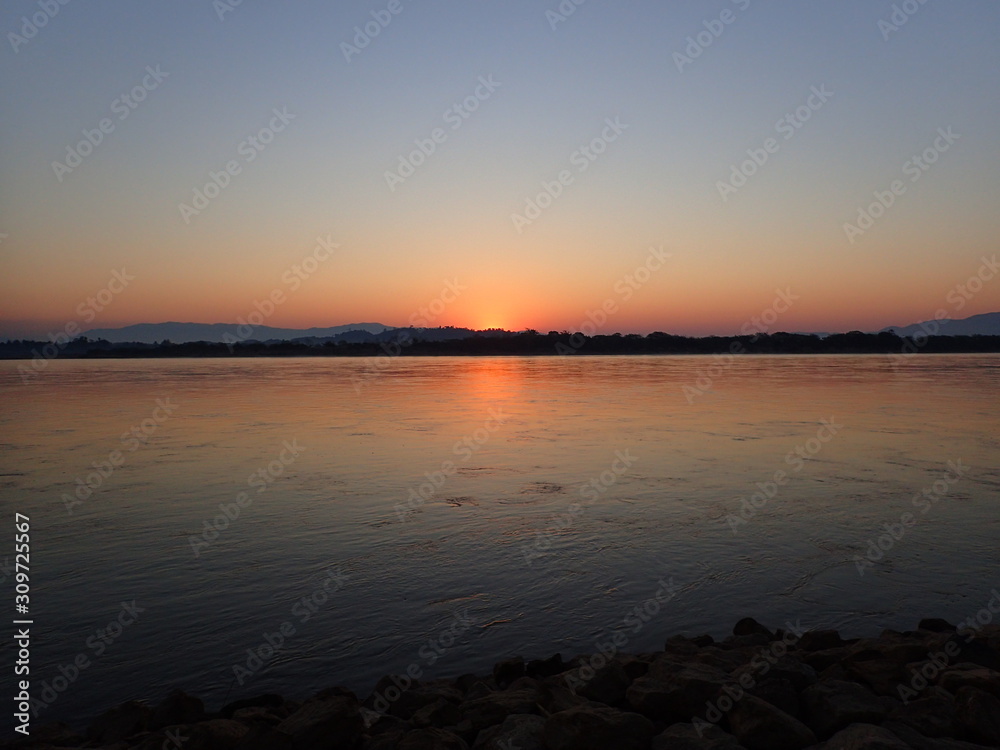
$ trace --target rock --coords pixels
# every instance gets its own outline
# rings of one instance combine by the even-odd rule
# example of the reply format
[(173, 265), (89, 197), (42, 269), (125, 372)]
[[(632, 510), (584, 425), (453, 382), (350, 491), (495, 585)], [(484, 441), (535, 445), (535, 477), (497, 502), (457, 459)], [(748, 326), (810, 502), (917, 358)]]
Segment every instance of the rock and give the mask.
[[(397, 746), (399, 750), (468, 750), (468, 744), (460, 737), (450, 732), (436, 728), (424, 728), (411, 731), (404, 735)], [(330, 745), (331, 750), (340, 746)]]
[(818, 677), (814, 668), (789, 655), (785, 655), (772, 662), (761, 657), (756, 657), (749, 663), (744, 665), (732, 673), (733, 678), (746, 688), (747, 678), (740, 679), (745, 675), (749, 675), (755, 682), (766, 678), (778, 678), (787, 680), (793, 684), (796, 690), (800, 691), (813, 684), (817, 681)]
[(264, 707), (277, 708), (282, 706), (285, 702), (281, 695), (273, 694), (265, 694), (256, 697), (234, 701), (226, 705), (221, 709), (220, 714), (222, 718), (231, 718), (237, 710), (244, 708), (257, 707), (259, 706)]
[(639, 714), (624, 712), (608, 707), (595, 705), (575, 707), (552, 715), (545, 721), (544, 732), (545, 745), (548, 750), (605, 750), (610, 747), (619, 750), (647, 750), (654, 735), (654, 728), (651, 722)]
[(530, 677), (541, 679), (559, 674), (565, 671), (565, 667), (560, 652), (544, 660), (532, 660), (528, 662), (525, 668), (525, 674)]
[(0, 748), (35, 746), (77, 747), (85, 744), (86, 739), (63, 722), (53, 722), (42, 725), (31, 725), (29, 738), (14, 739), (9, 742), (0, 741)]
[[(407, 719), (417, 710), (442, 698), (458, 703), (463, 700), (463, 693), (452, 684), (434, 683), (422, 684), (405, 677), (387, 675), (380, 679), (372, 693), (364, 702), (365, 707), (379, 713), (389, 713), (400, 718)], [(409, 684), (408, 688), (402, 689), (398, 686)]]
[(841, 637), (838, 631), (829, 629), (825, 630), (805, 631), (797, 642), (797, 648), (803, 651), (810, 652), (841, 648), (846, 643)]
[(800, 750), (816, 743), (816, 736), (806, 725), (774, 706), (752, 695), (747, 695), (735, 704), (728, 717), (731, 731), (748, 750)]
[(515, 657), (496, 663), (493, 668), (493, 675), (498, 687), (503, 688), (511, 683), (525, 674), (525, 664), (522, 657)]
[(987, 640), (979, 638), (969, 641), (966, 637), (955, 635), (950, 638), (948, 643), (954, 643), (951, 649), (957, 648), (957, 655), (950, 660), (955, 663), (967, 662), (976, 664), (1000, 672), (1000, 644), (990, 644)]
[(973, 687), (1000, 697), (1000, 672), (999, 672), (970, 663), (960, 663), (942, 673), (939, 679), (939, 684), (955, 696), (962, 687)]
[(908, 684), (912, 677), (905, 665), (893, 660), (881, 658), (876, 658), (857, 661), (848, 661), (845, 665), (845, 670), (850, 677), (866, 684), (878, 695), (897, 696), (899, 686)]
[(169, 725), (189, 724), (198, 722), (205, 718), (204, 703), (199, 699), (189, 695), (180, 690), (174, 690), (160, 703), (154, 708), (147, 725), (150, 730), (157, 730)]
[(478, 681), (467, 690), (464, 696), (464, 700), (472, 700), (490, 695), (495, 691), (486, 683), (482, 681)]
[(826, 737), (855, 723), (880, 723), (888, 713), (872, 692), (860, 684), (835, 680), (815, 684), (804, 690), (800, 696), (805, 723), (819, 736)]
[(697, 653), (700, 647), (684, 636), (676, 635), (666, 639), (663, 649), (664, 652), (679, 655), (691, 655)]
[(345, 748), (360, 748), (364, 726), (357, 702), (347, 697), (340, 696), (326, 699), (312, 699), (306, 702), (296, 711), (277, 726), (276, 730), (292, 737), (296, 748)]
[(894, 734), (897, 738), (905, 743), (914, 750), (983, 750), (983, 746), (945, 737), (941, 738), (930, 738), (923, 735), (911, 727), (895, 721), (886, 721), (880, 726)]
[(635, 710), (653, 719), (662, 720), (689, 721), (696, 715), (703, 715), (708, 704), (715, 700), (723, 686), (732, 683), (731, 677), (722, 670), (702, 664), (680, 664), (662, 659), (654, 662), (647, 676), (635, 680), (626, 692), (627, 703)]
[[(176, 742), (180, 741), (183, 750), (234, 750), (250, 734), (250, 728), (244, 724), (230, 719), (213, 719), (184, 727), (185, 731), (181, 733), (186, 739), (177, 738), (165, 744), (161, 743), (160, 747), (176, 747)], [(170, 729), (164, 733), (170, 738)]]
[(762, 633), (750, 633), (745, 635), (727, 637), (720, 645), (729, 649), (760, 649), (769, 645), (773, 641), (773, 636)]
[(966, 686), (959, 689), (956, 695), (955, 706), (955, 723), (963, 732), (964, 736), (973, 741), (1000, 748), (1000, 700), (996, 696), (973, 687)]
[(954, 730), (955, 701), (953, 696), (942, 688), (932, 687), (924, 697), (901, 704), (890, 712), (889, 718), (910, 727), (926, 737), (940, 737), (952, 734)]
[(638, 678), (647, 674), (650, 666), (650, 661), (644, 659), (633, 655), (619, 654), (614, 658), (623, 668), (630, 682)]
[(537, 715), (525, 714), (514, 714), (507, 717), (502, 724), (494, 726), (480, 732), (473, 746), (473, 750), (499, 750), (503, 748), (519, 748), (519, 750), (544, 750), (544, 733), (545, 719)]
[(700, 648), (703, 648), (714, 644), (715, 642), (714, 638), (711, 635), (705, 634), (694, 637), (691, 639), (694, 644)]
[(701, 722), (698, 727), (690, 723), (684, 723), (674, 724), (653, 739), (651, 750), (745, 750), (739, 743), (736, 738), (714, 725)]
[(857, 723), (840, 731), (819, 747), (817, 750), (913, 750), (909, 745), (901, 740), (889, 730), (872, 724)]
[(443, 698), (439, 698), (434, 702), (424, 706), (413, 713), (410, 719), (413, 726), (417, 728), (432, 727), (441, 728), (459, 723), (463, 717), (457, 705)]
[(233, 713), (232, 718), (248, 725), (261, 724), (265, 724), (273, 726), (280, 724), (284, 717), (279, 716), (273, 712), (272, 708), (258, 706), (239, 709)]
[(956, 632), (956, 626), (949, 623), (946, 620), (938, 618), (926, 618), (919, 621), (918, 626), (918, 630), (923, 630), (937, 633)]
[(503, 722), (508, 715), (515, 714), (538, 714), (538, 706), (539, 692), (534, 690), (508, 690), (494, 692), (485, 697), (463, 702), (460, 706), (462, 716), (471, 722), (475, 731), (479, 732), (486, 728)]
[(851, 657), (851, 652), (849, 647), (837, 647), (813, 651), (803, 653), (799, 652), (800, 657), (803, 662), (814, 668), (817, 672), (821, 674), (828, 668), (845, 663)]
[(749, 694), (764, 700), (788, 714), (801, 720), (801, 709), (799, 693), (791, 681), (783, 678), (772, 678), (768, 677), (752, 687), (747, 691)]
[(616, 660), (612, 660), (607, 664), (595, 672), (593, 678), (576, 687), (577, 694), (596, 702), (612, 706), (617, 706), (625, 702), (626, 693), (631, 681), (621, 664)]
[[(264, 725), (258, 725), (250, 730), (235, 746), (235, 750), (294, 750), (294, 743), (291, 737), (273, 727)], [(186, 744), (161, 744), (149, 750), (188, 750)], [(240, 710), (266, 710), (261, 707)]]
[(148, 722), (152, 712), (149, 707), (138, 701), (128, 701), (106, 712), (93, 721), (87, 729), (86, 736), (91, 742), (108, 745), (121, 741), (147, 729)]
[(578, 695), (569, 688), (558, 678), (550, 678), (540, 685), (538, 693), (538, 704), (549, 714), (556, 713), (578, 705), (584, 705), (588, 703), (588, 699)]
[(747, 617), (738, 621), (734, 626), (732, 632), (733, 636), (744, 636), (756, 634), (762, 634), (768, 637), (768, 641), (772, 639), (774, 633), (751, 617)]

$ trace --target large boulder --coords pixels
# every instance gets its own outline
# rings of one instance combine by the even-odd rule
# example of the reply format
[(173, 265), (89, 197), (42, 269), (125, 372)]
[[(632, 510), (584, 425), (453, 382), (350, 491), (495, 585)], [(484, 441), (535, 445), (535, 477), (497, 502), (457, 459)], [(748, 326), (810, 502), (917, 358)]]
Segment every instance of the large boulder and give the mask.
[(136, 701), (128, 701), (103, 713), (88, 726), (86, 733), (87, 739), (97, 744), (110, 745), (121, 741), (147, 729), (152, 710), (143, 703)]
[(548, 750), (605, 750), (610, 747), (619, 750), (648, 750), (655, 731), (652, 722), (638, 714), (620, 711), (606, 706), (591, 705), (571, 708), (548, 717), (544, 729), (544, 738)]
[(939, 679), (939, 684), (948, 691), (956, 695), (962, 687), (973, 687), (1000, 697), (1000, 672), (971, 663), (957, 663), (954, 667), (943, 672)]
[(202, 700), (175, 689), (160, 703), (155, 707), (149, 719), (148, 726), (152, 731), (171, 725), (196, 723), (206, 717)]
[(911, 746), (899, 738), (892, 732), (887, 729), (871, 724), (858, 723), (842, 730), (829, 739), (826, 743), (819, 746), (818, 750), (914, 750)]
[(527, 689), (519, 690), (495, 691), (484, 697), (465, 701), (460, 706), (461, 713), (465, 720), (470, 721), (474, 731), (478, 732), (488, 727), (502, 723), (510, 714), (539, 714), (538, 707), (539, 691)]
[(887, 710), (870, 690), (857, 683), (835, 680), (831, 680), (812, 685), (804, 690), (800, 697), (805, 723), (819, 736), (826, 737), (855, 723), (879, 723), (886, 717)]
[(614, 706), (621, 704), (625, 701), (626, 693), (631, 681), (622, 664), (613, 659), (608, 663), (594, 672), (593, 677), (576, 687), (576, 693), (588, 699), (596, 702)]
[(812, 730), (803, 723), (769, 703), (752, 695), (747, 695), (735, 704), (728, 717), (731, 731), (748, 750), (800, 750), (816, 743), (816, 737)]
[(326, 699), (315, 698), (305, 702), (299, 709), (277, 726), (276, 730), (293, 738), (295, 748), (318, 750), (322, 748), (334, 748), (346, 750), (361, 746), (364, 723), (356, 701), (344, 696), (338, 696)]
[(493, 668), (493, 677), (498, 687), (504, 688), (519, 678), (525, 675), (525, 663), (523, 657), (513, 657), (496, 663)]
[(500, 724), (489, 728), (480, 732), (473, 746), (473, 750), (497, 750), (501, 748), (519, 748), (519, 750), (544, 750), (544, 735), (545, 719), (540, 716), (528, 714), (514, 714), (509, 716)]
[(460, 737), (448, 731), (437, 728), (424, 728), (411, 731), (404, 735), (397, 746), (398, 750), (468, 750), (468, 744)]
[(955, 705), (955, 721), (967, 738), (973, 741), (995, 747), (1000, 747), (1000, 699), (993, 695), (973, 687), (962, 687), (957, 691)]
[(659, 659), (653, 663), (648, 674), (634, 681), (626, 692), (628, 704), (635, 710), (653, 719), (671, 721), (689, 721), (696, 715), (703, 715), (708, 707), (718, 696), (724, 685), (732, 684), (733, 680), (723, 670), (702, 664), (685, 664)]
[(890, 719), (908, 726), (927, 737), (940, 737), (953, 735), (954, 731), (955, 699), (950, 693), (939, 687), (933, 687), (918, 699), (905, 702), (892, 710), (889, 715)]
[(690, 723), (680, 723), (672, 725), (663, 732), (655, 737), (652, 744), (652, 750), (746, 750), (739, 743), (736, 738), (716, 726), (700, 721), (697, 725)]

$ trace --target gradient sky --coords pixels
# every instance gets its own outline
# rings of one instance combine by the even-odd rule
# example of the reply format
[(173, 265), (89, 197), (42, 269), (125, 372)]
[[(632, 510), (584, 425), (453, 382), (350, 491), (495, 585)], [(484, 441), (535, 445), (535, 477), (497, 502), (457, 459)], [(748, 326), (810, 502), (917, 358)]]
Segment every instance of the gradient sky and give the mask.
[[(941, 308), (958, 317), (1000, 309), (1000, 280), (989, 283), (958, 312), (945, 300), (996, 251), (1000, 225), (996, 186), (1000, 165), (1000, 6), (993, 0), (900, 2), (915, 11), (895, 32), (878, 24), (892, 16), (894, 2), (861, 0), (815, 3), (727, 0), (676, 2), (587, 0), (553, 29), (557, 1), (456, 2), (397, 0), (400, 12), (349, 62), (341, 46), (390, 2), (244, 1), (220, 18), (223, 0), (128, 3), (123, 0), (69, 0), (32, 38), (17, 42), (25, 18), (45, 16), (37, 0), (8, 0), (2, 14), (0, 145), (0, 336), (45, 335), (75, 321), (82, 329), (161, 321), (234, 322), (277, 288), (286, 295), (266, 323), (291, 328), (368, 321), (400, 326), (439, 297), (447, 279), (466, 287), (432, 324), (574, 330), (609, 297), (618, 306), (603, 331), (732, 333), (771, 305), (778, 287), (799, 297), (772, 330), (867, 330), (928, 319)], [(178, 208), (232, 159), (242, 171), (188, 224)], [(843, 227), (897, 179), (907, 188), (864, 234), (850, 243)], [(574, 177), (559, 197), (519, 234), (511, 217), (565, 169)], [(779, 149), (726, 201), (716, 184), (773, 136)], [(391, 191), (385, 175), (438, 127), (445, 139), (413, 174)], [(52, 167), (105, 117), (114, 128), (60, 183)], [(571, 156), (616, 118), (628, 128), (582, 172)], [(295, 289), (284, 274), (328, 236), (340, 247)], [(905, 166), (949, 127), (960, 137), (914, 183)], [(808, 100), (812, 86), (834, 92), (787, 140), (775, 124)], [(680, 71), (674, 56), (727, 9), (733, 21)], [(240, 144), (269, 124), (277, 107), (295, 116), (250, 163)], [(444, 113), (490, 77), (500, 85), (455, 129)], [(654, 245), (672, 256), (626, 299), (619, 281), (645, 261)], [(168, 74), (123, 120), (119, 97), (142, 82), (148, 66)], [(100, 311), (86, 305), (122, 267), (135, 278)]]

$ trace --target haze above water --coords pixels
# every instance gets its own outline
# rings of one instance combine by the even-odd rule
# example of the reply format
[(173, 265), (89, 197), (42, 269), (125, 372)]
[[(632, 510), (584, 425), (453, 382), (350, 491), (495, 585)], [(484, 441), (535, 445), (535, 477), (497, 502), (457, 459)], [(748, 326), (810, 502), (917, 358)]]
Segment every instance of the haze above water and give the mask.
[[(367, 694), (380, 676), (417, 663), (427, 676), (487, 671), (498, 658), (593, 652), (595, 640), (623, 628), (631, 651), (654, 649), (673, 633), (726, 635), (737, 618), (750, 615), (774, 626), (800, 619), (803, 627), (835, 627), (854, 635), (914, 626), (923, 615), (962, 620), (986, 605), (999, 567), (1000, 356), (914, 356), (896, 365), (881, 356), (744, 357), (716, 377), (712, 391), (688, 401), (684, 393), (715, 360), (697, 357), (399, 358), (356, 392), (369, 360), (325, 359), (54, 361), (31, 384), (22, 384), (14, 362), (0, 362), (3, 435), (0, 498), (6, 516), (26, 512), (32, 520), (33, 686), (52, 679), (81, 652), (90, 663), (40, 719), (80, 722), (130, 697), (158, 700), (173, 687), (186, 688), (216, 708), (225, 700), (272, 691), (299, 698), (336, 684)], [(233, 672), (285, 622), (295, 629), (277, 654), (239, 686)], [(882, 558), (860, 573), (855, 559), (907, 511), (918, 519)], [(70, 513), (64, 499), (117, 449), (124, 462)], [(779, 470), (789, 478), (734, 534), (729, 518)], [(673, 580), (678, 594), (640, 628), (628, 613), (657, 593), (660, 579)], [(101, 653), (96, 636), (132, 599), (143, 611)], [(242, 491), (253, 501), (208, 544), (202, 535), (224, 506), (236, 507)], [(430, 479), (444, 483), (410, 514), (396, 508)], [(913, 498), (937, 480), (946, 490), (933, 505)], [(843, 426), (826, 442), (816, 439), (824, 419)], [(444, 634), (464, 614), (454, 645)], [(970, 467), (956, 482), (948, 462)], [(344, 587), (323, 585), (338, 570)]]

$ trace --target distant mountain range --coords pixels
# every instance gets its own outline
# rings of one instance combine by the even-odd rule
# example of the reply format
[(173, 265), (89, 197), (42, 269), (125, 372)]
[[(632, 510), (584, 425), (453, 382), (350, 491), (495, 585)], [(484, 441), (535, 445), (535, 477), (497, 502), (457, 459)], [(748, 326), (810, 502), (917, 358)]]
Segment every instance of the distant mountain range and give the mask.
[(900, 336), (929, 335), (1000, 335), (1000, 312), (994, 312), (976, 315), (962, 319), (944, 319), (937, 321), (924, 321), (905, 326), (893, 326), (887, 327), (882, 331), (893, 332)]
[(294, 340), (304, 338), (324, 339), (355, 331), (370, 334), (380, 334), (392, 327), (377, 323), (362, 323), (322, 328), (296, 329), (278, 328), (261, 325), (243, 327), (237, 324), (214, 324), (166, 322), (162, 323), (129, 325), (121, 328), (91, 329), (80, 334), (90, 339), (101, 339), (114, 343), (138, 342), (143, 343), (154, 343), (167, 340), (173, 343), (207, 342), (220, 343), (234, 339), (242, 341)]
[[(469, 337), (475, 333), (488, 336), (501, 334), (495, 331), (481, 332), (466, 328), (449, 327), (428, 329), (398, 328), (379, 323), (360, 323), (328, 327), (297, 329), (218, 323), (214, 324), (167, 322), (138, 324), (117, 328), (91, 329), (80, 334), (92, 340), (102, 339), (112, 343), (135, 343), (154, 344), (166, 340), (176, 344), (199, 342), (223, 343), (230, 342), (260, 342), (293, 341), (314, 346), (329, 342), (342, 343), (365, 343), (394, 340), (407, 335), (431, 341), (445, 341)], [(961, 319), (946, 319), (938, 321), (925, 321), (903, 326), (890, 326), (881, 330), (903, 336), (912, 336), (926, 333), (940, 335), (1000, 335), (1000, 312), (992, 312)], [(824, 339), (830, 333), (813, 333)]]

